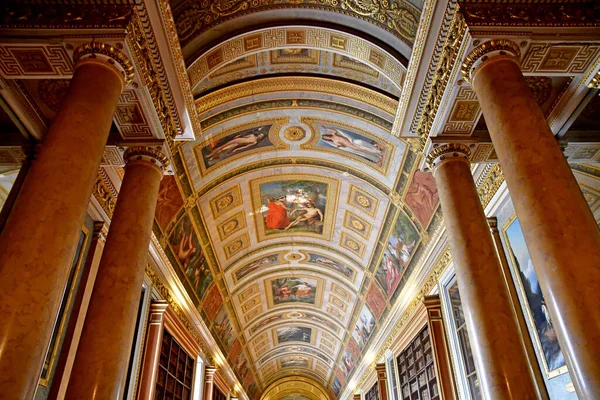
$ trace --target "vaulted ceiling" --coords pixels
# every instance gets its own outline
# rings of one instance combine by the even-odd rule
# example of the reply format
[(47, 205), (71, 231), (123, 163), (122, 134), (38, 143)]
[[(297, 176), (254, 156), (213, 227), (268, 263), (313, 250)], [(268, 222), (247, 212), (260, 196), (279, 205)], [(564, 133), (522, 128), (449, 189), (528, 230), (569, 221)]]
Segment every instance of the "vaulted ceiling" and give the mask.
[[(179, 275), (247, 393), (253, 398), (278, 379), (301, 375), (319, 383), (335, 398), (369, 347), (370, 340), (382, 324), (415, 265), (411, 261), (422, 246), (424, 233), (434, 218), (439, 223), (437, 191), (431, 174), (418, 170), (418, 158), (406, 142), (390, 134), (406, 74), (406, 58), (415, 33), (419, 10), (409, 3), (391, 2), (386, 9), (376, 1), (362, 14), (355, 10), (362, 2), (259, 2), (212, 2), (209, 8), (198, 2), (171, 3), (202, 131), (193, 141), (178, 143), (174, 160), (176, 175), (163, 179), (155, 229)], [(290, 24), (283, 16), (265, 10), (281, 9), (303, 22)], [(394, 51), (379, 40), (385, 36), (403, 52)], [(371, 26), (359, 34), (347, 26), (363, 26), (366, 20)], [(266, 19), (271, 19), (269, 28), (264, 28)], [(262, 28), (252, 22), (261, 20)]]

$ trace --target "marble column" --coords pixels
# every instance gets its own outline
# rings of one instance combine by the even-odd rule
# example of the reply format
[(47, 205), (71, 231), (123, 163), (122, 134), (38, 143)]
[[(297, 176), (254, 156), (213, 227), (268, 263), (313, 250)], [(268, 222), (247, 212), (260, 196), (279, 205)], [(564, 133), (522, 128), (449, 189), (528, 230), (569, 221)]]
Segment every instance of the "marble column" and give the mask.
[(216, 368), (208, 365), (205, 369), (204, 385), (203, 400), (212, 400), (213, 395), (214, 383), (214, 376), (217, 370)]
[(376, 366), (377, 379), (379, 395), (379, 400), (387, 400), (388, 398), (387, 382), (386, 365), (385, 363), (377, 363)]
[(441, 303), (439, 295), (431, 295), (424, 298), (423, 302), (427, 310), (428, 322), (430, 331), (436, 370), (439, 382), (441, 397), (444, 400), (457, 399), (458, 395), (454, 378), (444, 324), (441, 307)]
[(465, 320), (484, 397), (491, 399), (536, 399), (535, 389), (518, 325), (503, 278), (493, 242), (473, 179), (468, 158), (470, 154), (469, 147), (459, 144), (445, 144), (434, 148), (428, 156), (429, 165), (434, 172), (459, 288), (464, 308)]
[(125, 153), (126, 164), (124, 178), (120, 189), (96, 280), (65, 399), (113, 399), (122, 398), (125, 387), (126, 377), (134, 334), (145, 267), (147, 262), (152, 226), (158, 194), (159, 185), (163, 174), (163, 169), (168, 163), (165, 155), (155, 148), (145, 147), (131, 147)]
[(594, 218), (543, 114), (539, 108), (520, 70), (520, 50), (518, 45), (508, 40), (500, 39), (483, 43), (468, 55), (463, 66), (464, 78), (470, 81), (479, 101), (515, 207), (549, 313), (579, 397), (592, 400), (600, 398), (600, 299), (597, 293), (600, 281), (600, 232)]
[(137, 398), (141, 400), (153, 400), (158, 372), (158, 364), (160, 356), (164, 326), (163, 320), (164, 314), (168, 306), (168, 302), (160, 300), (161, 301), (153, 301), (150, 306), (149, 319), (146, 336), (146, 341), (138, 391)]
[(75, 70), (66, 95), (37, 155), (30, 168), (0, 237), (0, 313), (2, 320), (0, 327), (0, 387), (3, 393), (10, 393), (13, 398), (31, 398), (36, 390), (45, 354), (47, 350), (81, 229), (118, 100), (122, 90), (133, 78), (133, 68), (125, 55), (117, 49), (98, 42), (77, 47), (74, 54)]

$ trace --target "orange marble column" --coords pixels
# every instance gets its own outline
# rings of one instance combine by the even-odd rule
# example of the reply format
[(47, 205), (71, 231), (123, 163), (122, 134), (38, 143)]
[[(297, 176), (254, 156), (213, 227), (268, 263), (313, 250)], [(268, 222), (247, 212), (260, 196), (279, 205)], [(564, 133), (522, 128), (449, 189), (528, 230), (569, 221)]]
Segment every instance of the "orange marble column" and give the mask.
[(441, 301), (439, 295), (432, 295), (430, 296), (425, 296), (423, 302), (427, 310), (428, 322), (431, 334), (431, 339), (434, 352), (435, 365), (440, 386), (441, 399), (445, 400), (456, 399), (458, 398), (454, 376), (452, 372), (452, 368), (442, 313), (441, 306)]
[(488, 399), (537, 399), (536, 392), (518, 325), (503, 278), (495, 248), (472, 176), (468, 159), (470, 152), (467, 146), (457, 144), (446, 144), (434, 148), (428, 157), (429, 165), (433, 169), (453, 259), (459, 289), (464, 307), (465, 318), (483, 394)]
[(387, 382), (386, 367), (385, 363), (376, 363), (376, 369), (379, 394), (379, 400), (388, 400), (387, 389)]
[(125, 387), (126, 376), (134, 334), (143, 277), (148, 255), (151, 232), (159, 186), (167, 159), (158, 149), (146, 147), (132, 147), (125, 152), (126, 165), (124, 178), (119, 193), (92, 295), (65, 399), (113, 399), (122, 398)]
[(204, 385), (203, 400), (212, 400), (214, 387), (214, 377), (217, 370), (215, 367), (207, 366), (205, 368)]
[(520, 52), (518, 44), (502, 39), (485, 42), (468, 55), (463, 68), (464, 77), (470, 81), (479, 101), (515, 207), (543, 294), (578, 395), (586, 399), (600, 399), (600, 298), (597, 293), (600, 282), (600, 231), (576, 181), (559, 147), (520, 70)]
[(2, 318), (0, 325), (0, 398), (31, 398), (35, 392), (67, 279), (70, 266), (111, 125), (117, 102), (123, 88), (133, 77), (132, 67), (125, 55), (115, 48), (96, 42), (75, 49), (75, 70), (66, 95), (37, 155), (30, 168), (0, 237), (0, 314)]
[(164, 326), (164, 314), (168, 306), (167, 301), (153, 301), (150, 306), (149, 321), (146, 336), (146, 341), (138, 391), (137, 398), (141, 400), (153, 400), (156, 386), (156, 382), (158, 371), (158, 364), (160, 356)]

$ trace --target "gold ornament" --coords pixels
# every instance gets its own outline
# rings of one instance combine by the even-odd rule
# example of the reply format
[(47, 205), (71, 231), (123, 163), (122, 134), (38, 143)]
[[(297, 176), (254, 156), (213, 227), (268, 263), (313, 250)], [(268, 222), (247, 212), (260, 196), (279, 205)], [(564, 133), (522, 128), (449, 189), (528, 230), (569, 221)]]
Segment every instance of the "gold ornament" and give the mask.
[(287, 128), (284, 132), (284, 136), (287, 140), (292, 141), (299, 141), (305, 138), (306, 136), (306, 131), (302, 128), (298, 126), (294, 126)]

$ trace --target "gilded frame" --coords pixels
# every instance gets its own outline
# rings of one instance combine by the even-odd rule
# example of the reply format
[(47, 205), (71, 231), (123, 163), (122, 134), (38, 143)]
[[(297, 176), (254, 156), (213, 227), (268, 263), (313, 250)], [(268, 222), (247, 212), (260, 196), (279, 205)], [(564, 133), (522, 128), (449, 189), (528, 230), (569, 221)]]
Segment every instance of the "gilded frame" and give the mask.
[(284, 302), (279, 304), (275, 304), (273, 297), (272, 282), (277, 279), (289, 278), (291, 275), (281, 275), (269, 277), (263, 281), (264, 289), (266, 293), (268, 309), (270, 310), (281, 307), (290, 307), (290, 305), (297, 308), (303, 306), (312, 308), (313, 307), (319, 309), (322, 307), (324, 288), (326, 283), (324, 279), (315, 276), (304, 274), (292, 274), (294, 278), (302, 278), (316, 281), (315, 298), (314, 303), (300, 302)]
[(546, 379), (550, 379), (568, 372), (568, 369), (566, 365), (550, 370), (544, 353), (542, 347), (540, 339), (534, 322), (533, 315), (527, 300), (525, 289), (519, 275), (515, 261), (515, 256), (512, 250), (507, 232), (509, 228), (518, 217), (514, 212), (511, 217), (505, 222), (502, 228), (502, 236), (504, 240), (506, 254), (514, 283), (520, 296), (519, 301), (523, 300), (524, 304), (520, 304), (521, 309), (524, 314), (529, 332), (528, 333), (532, 340), (536, 352), (541, 362)]
[(77, 248), (73, 257), (73, 261), (77, 260), (74, 273), (71, 281), (66, 283), (71, 286), (68, 292), (62, 295), (66, 297), (65, 304), (65, 308), (57, 317), (58, 330), (55, 331), (56, 335), (51, 337), (50, 345), (54, 337), (55, 340), (51, 348), (48, 349), (44, 361), (45, 366), (47, 361), (47, 368), (43, 368), (39, 380), (39, 385), (47, 387), (52, 377), (52, 373), (56, 360), (61, 342), (61, 338), (65, 332), (67, 322), (67, 317), (68, 311), (73, 307), (72, 301), (77, 287), (82, 287), (74, 284), (80, 273), (89, 245), (90, 231), (84, 224), (81, 229), (80, 238), (81, 241), (81, 234), (83, 234), (82, 244), (78, 253)]

